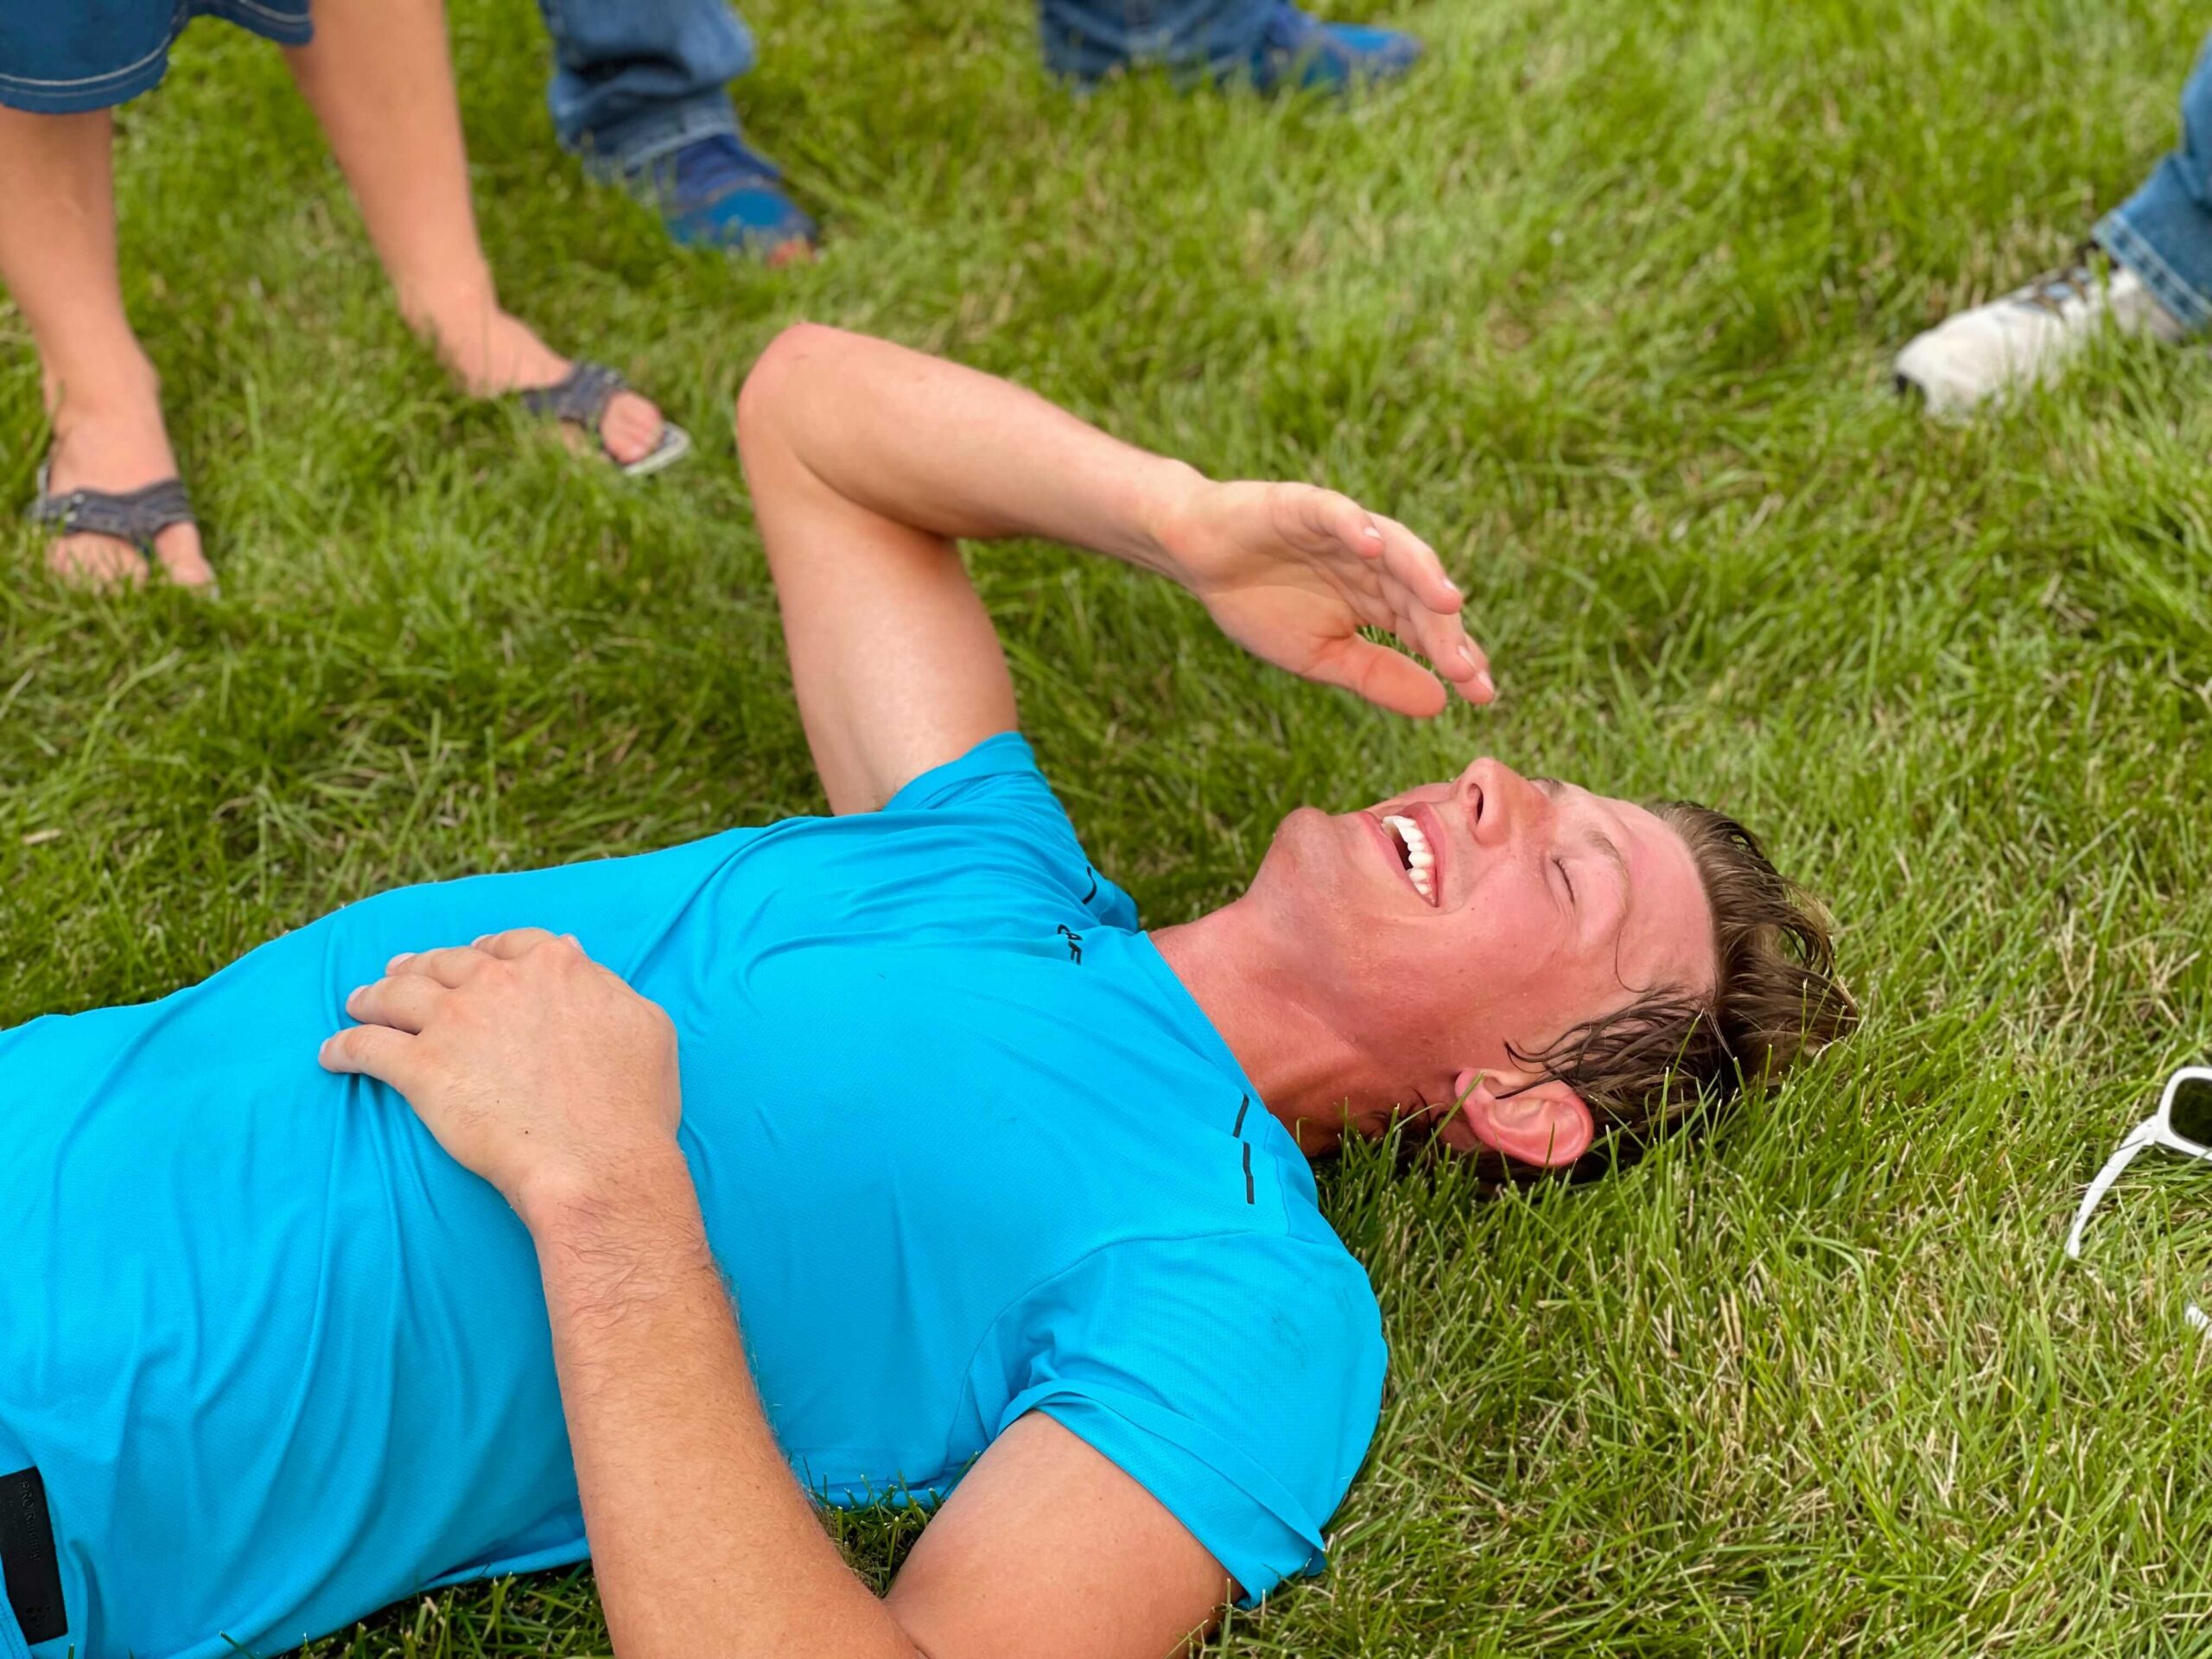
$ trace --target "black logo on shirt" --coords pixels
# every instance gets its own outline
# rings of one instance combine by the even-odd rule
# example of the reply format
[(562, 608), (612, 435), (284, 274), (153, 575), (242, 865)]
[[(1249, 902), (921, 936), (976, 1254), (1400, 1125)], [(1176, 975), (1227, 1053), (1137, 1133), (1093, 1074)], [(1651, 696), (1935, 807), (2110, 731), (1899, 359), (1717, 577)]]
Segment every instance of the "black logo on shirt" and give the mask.
[(1083, 961), (1082, 936), (1065, 924), (1058, 925), (1055, 931), (1064, 937), (1072, 962), (1079, 966)]
[(1242, 1096), (1231, 1135), (1240, 1141), (1242, 1151), (1242, 1164), (1246, 1204), (1250, 1206), (1255, 1203), (1254, 1178), (1251, 1163), (1251, 1150), (1249, 1143), (1243, 1140), (1243, 1129), (1249, 1103), (1248, 1095)]

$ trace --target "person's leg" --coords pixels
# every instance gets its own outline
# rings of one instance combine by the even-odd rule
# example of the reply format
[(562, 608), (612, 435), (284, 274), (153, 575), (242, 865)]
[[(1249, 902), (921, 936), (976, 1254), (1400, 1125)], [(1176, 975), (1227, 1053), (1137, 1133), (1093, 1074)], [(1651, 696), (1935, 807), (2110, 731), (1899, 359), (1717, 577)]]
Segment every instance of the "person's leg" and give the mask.
[(1419, 41), (1402, 32), (1373, 27), (1327, 22), (1307, 15), (1288, 0), (1039, 0), (1039, 20), (1044, 60), (1051, 71), (1086, 85), (1127, 66), (1160, 66), (1184, 81), (1245, 82), (1262, 91), (1299, 86), (1340, 89), (1357, 83), (1392, 79), (1408, 70), (1421, 54)]
[(780, 264), (812, 243), (817, 228), (785, 194), (775, 165), (746, 144), (727, 86), (754, 65), (753, 36), (727, 0), (538, 0), (556, 58), (547, 99), (562, 143), (599, 179), (626, 187), (661, 211), (672, 237), (680, 243), (747, 249)]
[(1262, 42), (1276, 0), (1038, 0), (1040, 37), (1045, 62), (1052, 72), (1088, 82), (1126, 67), (1156, 66), (1193, 79), (1224, 77), (1250, 60)]
[(2212, 323), (2212, 39), (2209, 39), (2182, 93), (2182, 142), (2155, 168), (2129, 200), (2096, 225), (2093, 238), (2113, 261), (2109, 273), (2096, 268), (2085, 249), (2069, 266), (2044, 274), (2018, 289), (1955, 314), (1909, 341), (1893, 365), (1896, 385), (1937, 414), (1956, 415), (2048, 378), (2107, 326), (2174, 344)]
[[(316, 0), (315, 42), (286, 50), (295, 79), (326, 131), (410, 326), (430, 340), (463, 386), (476, 396), (488, 396), (559, 382), (572, 365), (499, 306), (492, 275), (479, 241), (468, 189), (464, 143), (446, 36), (442, 0)], [(627, 391), (609, 404), (601, 434), (609, 452), (625, 464), (647, 454), (658, 441), (662, 421), (653, 404)]]
[(555, 69), (548, 90), (549, 105), (563, 148), (586, 159), (602, 175), (646, 162), (692, 140), (740, 131), (727, 84), (748, 72), (756, 61), (753, 38), (726, 0), (539, 0), (540, 11), (554, 48)]
[(2191, 332), (2212, 323), (2212, 39), (2208, 39), (2181, 96), (2181, 143), (2159, 162), (2135, 194), (2097, 225), (2094, 238), (2117, 262), (2134, 273), (2172, 315)]
[[(175, 475), (177, 468), (161, 414), (158, 376), (130, 327), (120, 287), (111, 168), (111, 116), (105, 108), (70, 114), (37, 114), (0, 107), (0, 278), (29, 326), (41, 363), (45, 400), (54, 429), (49, 487), (58, 493), (81, 487), (120, 493)], [(145, 569), (136, 550), (113, 537), (89, 533), (60, 537), (49, 549), (50, 563), (63, 575), (103, 582), (138, 580)], [(156, 553), (174, 581), (199, 587), (213, 581), (195, 526), (178, 524), (155, 540)]]

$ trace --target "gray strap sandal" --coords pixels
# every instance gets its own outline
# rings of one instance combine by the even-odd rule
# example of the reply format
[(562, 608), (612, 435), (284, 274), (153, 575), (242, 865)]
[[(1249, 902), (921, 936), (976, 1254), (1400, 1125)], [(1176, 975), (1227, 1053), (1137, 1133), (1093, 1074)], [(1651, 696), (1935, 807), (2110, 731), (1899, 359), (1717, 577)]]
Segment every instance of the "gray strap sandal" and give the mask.
[[(79, 487), (57, 496), (49, 488), (51, 459), (41, 463), (37, 474), (37, 495), (25, 513), (32, 523), (52, 527), (58, 536), (87, 533), (109, 537), (128, 543), (150, 562), (156, 558), (155, 539), (162, 531), (175, 524), (197, 523), (183, 484), (174, 476), (130, 492), (117, 493)], [(211, 582), (207, 590), (212, 597), (219, 593), (219, 586)]]
[(79, 487), (58, 496), (49, 491), (50, 461), (41, 464), (37, 475), (37, 497), (26, 512), (33, 523), (53, 526), (60, 536), (87, 532), (120, 539), (151, 558), (155, 537), (174, 524), (197, 523), (183, 484), (174, 476), (131, 492), (112, 493)]
[(662, 470), (690, 454), (693, 443), (686, 430), (664, 417), (660, 441), (648, 454), (630, 463), (619, 462), (607, 448), (599, 427), (607, 405), (617, 394), (630, 388), (621, 373), (603, 365), (578, 360), (565, 378), (551, 386), (525, 390), (517, 394), (523, 407), (532, 415), (576, 425), (600, 440), (601, 451), (629, 477), (642, 477)]

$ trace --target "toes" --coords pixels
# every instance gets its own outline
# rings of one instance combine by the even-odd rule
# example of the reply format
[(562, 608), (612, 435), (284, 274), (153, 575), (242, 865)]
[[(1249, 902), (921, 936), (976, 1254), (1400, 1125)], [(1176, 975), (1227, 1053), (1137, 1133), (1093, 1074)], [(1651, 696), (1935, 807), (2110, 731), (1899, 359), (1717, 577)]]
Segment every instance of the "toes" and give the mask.
[(664, 424), (659, 411), (650, 401), (632, 392), (623, 391), (611, 400), (601, 421), (601, 438), (609, 454), (623, 465), (632, 464), (650, 454), (659, 442)]
[(90, 588), (108, 588), (135, 585), (143, 581), (146, 572), (145, 562), (135, 548), (114, 537), (94, 534), (80, 534), (60, 537), (49, 545), (47, 560), (51, 571), (67, 583)]
[[(107, 588), (143, 584), (149, 574), (148, 563), (135, 547), (116, 537), (87, 532), (62, 537), (51, 543), (47, 553), (49, 569), (66, 582), (87, 588)], [(170, 582), (193, 588), (213, 586), (215, 573), (204, 557), (197, 526), (185, 524), (168, 527), (155, 539), (158, 565)]]
[(168, 527), (155, 538), (155, 550), (158, 562), (170, 581), (181, 586), (200, 588), (213, 585), (215, 579), (214, 572), (203, 555), (200, 533), (195, 524), (178, 524)]

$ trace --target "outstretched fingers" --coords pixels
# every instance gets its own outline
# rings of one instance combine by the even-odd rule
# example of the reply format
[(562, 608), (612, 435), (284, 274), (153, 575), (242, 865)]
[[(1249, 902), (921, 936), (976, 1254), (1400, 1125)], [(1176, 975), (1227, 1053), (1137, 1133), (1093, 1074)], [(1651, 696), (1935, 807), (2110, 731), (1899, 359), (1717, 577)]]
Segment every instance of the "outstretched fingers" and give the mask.
[(1464, 604), (1464, 594), (1445, 570), (1440, 557), (1427, 543), (1400, 522), (1380, 515), (1370, 515), (1380, 543), (1379, 560), (1389, 575), (1425, 608), (1439, 614), (1457, 615)]
[[(1421, 652), (1470, 702), (1487, 703), (1496, 696), (1486, 656), (1466, 633), (1462, 619), (1464, 596), (1432, 548), (1401, 522), (1370, 512), (1351, 498), (1332, 491), (1314, 489), (1300, 502), (1306, 529), (1356, 556), (1367, 577), (1357, 584), (1368, 603), (1357, 607), (1370, 625), (1388, 627), (1410, 649)], [(1386, 682), (1409, 691), (1412, 683), (1402, 676), (1369, 667), (1367, 673), (1386, 672)]]
[(1392, 631), (1427, 658), (1466, 702), (1485, 705), (1495, 698), (1496, 688), (1490, 673), (1486, 656), (1465, 632), (1459, 619), (1421, 611), (1402, 611)]
[(1421, 652), (1469, 702), (1487, 703), (1497, 695), (1485, 654), (1466, 632), (1463, 617), (1464, 595), (1446, 573), (1439, 557), (1425, 542), (1398, 521), (1377, 517), (1383, 546), (1382, 563), (1394, 582), (1401, 619), (1396, 630), (1407, 643)]
[(1353, 633), (1329, 642), (1319, 649), (1308, 671), (1308, 678), (1347, 688), (1376, 705), (1411, 717), (1426, 718), (1441, 712), (1446, 696), (1435, 676), (1402, 652)]
[(1376, 518), (1352, 499), (1336, 491), (1313, 486), (1303, 491), (1300, 501), (1300, 513), (1309, 534), (1334, 542), (1361, 559), (1380, 563), (1386, 550), (1383, 533)]
[(1442, 613), (1457, 613), (1464, 598), (1432, 549), (1401, 523), (1370, 511), (1341, 493), (1316, 486), (1304, 492), (1299, 505), (1308, 532), (1329, 539), (1371, 564), (1427, 608)]

